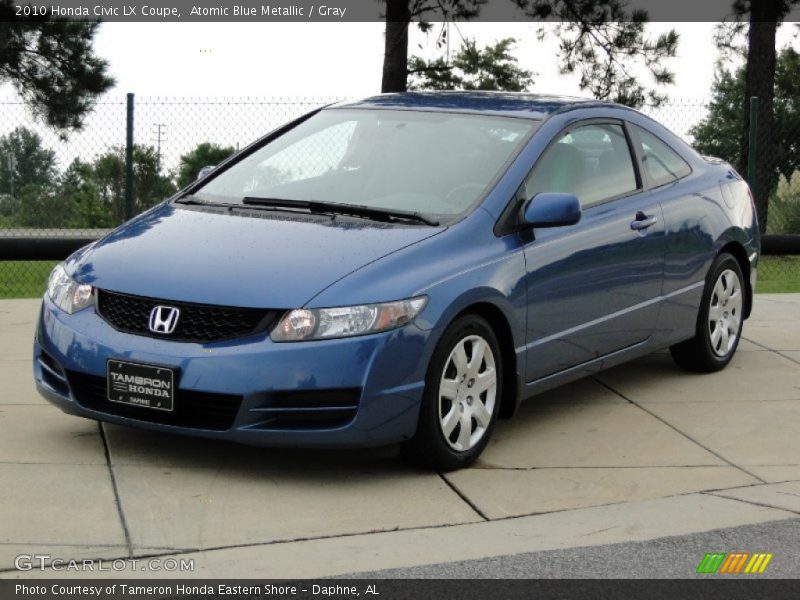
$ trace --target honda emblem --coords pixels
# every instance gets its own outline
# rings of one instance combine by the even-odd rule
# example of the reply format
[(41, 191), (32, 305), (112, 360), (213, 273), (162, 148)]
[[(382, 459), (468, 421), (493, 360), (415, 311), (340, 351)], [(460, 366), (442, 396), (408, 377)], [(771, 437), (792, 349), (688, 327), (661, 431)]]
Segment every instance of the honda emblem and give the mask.
[(154, 307), (150, 313), (149, 322), (149, 328), (151, 332), (161, 334), (169, 334), (173, 333), (177, 325), (180, 312), (178, 308), (160, 305)]

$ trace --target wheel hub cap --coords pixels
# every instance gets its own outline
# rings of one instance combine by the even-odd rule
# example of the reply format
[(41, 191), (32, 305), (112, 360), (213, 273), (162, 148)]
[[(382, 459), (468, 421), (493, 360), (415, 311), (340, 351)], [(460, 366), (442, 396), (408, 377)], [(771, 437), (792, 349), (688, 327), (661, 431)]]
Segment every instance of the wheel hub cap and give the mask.
[(497, 382), (494, 354), (485, 339), (477, 335), (469, 335), (456, 344), (446, 362), (440, 379), (439, 392), (439, 422), (441, 431), (448, 445), (456, 451), (467, 451), (480, 442), (491, 422), (496, 400)]
[(727, 269), (720, 274), (712, 290), (709, 309), (708, 330), (712, 349), (717, 356), (726, 357), (734, 348), (740, 332), (742, 314), (743, 298), (741, 282), (737, 274), (732, 269)]

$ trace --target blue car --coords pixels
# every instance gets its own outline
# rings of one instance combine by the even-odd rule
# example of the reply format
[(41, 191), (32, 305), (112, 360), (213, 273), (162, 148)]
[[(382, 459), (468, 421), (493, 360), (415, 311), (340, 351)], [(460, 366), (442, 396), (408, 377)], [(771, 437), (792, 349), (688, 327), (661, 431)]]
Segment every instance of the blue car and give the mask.
[(364, 447), (399, 443), (409, 459), (444, 471), (468, 466), (485, 448), (498, 418), (512, 417), (519, 403), (537, 393), (667, 347), (680, 367), (715, 372), (732, 360), (752, 305), (761, 242), (749, 187), (728, 163), (700, 155), (654, 120), (632, 109), (610, 103), (529, 94), (444, 92), (383, 95), (324, 107), (279, 128), (203, 175), (192, 185), (76, 253), (54, 269), (43, 300), (34, 349), (34, 376), (40, 394), (67, 413), (117, 424), (259, 445), (319, 447)]

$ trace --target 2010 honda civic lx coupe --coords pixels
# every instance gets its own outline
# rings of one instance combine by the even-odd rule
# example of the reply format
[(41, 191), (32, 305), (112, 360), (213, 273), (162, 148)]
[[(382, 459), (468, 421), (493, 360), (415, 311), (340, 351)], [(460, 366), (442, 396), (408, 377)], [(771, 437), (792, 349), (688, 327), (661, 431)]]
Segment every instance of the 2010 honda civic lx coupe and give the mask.
[(207, 173), (187, 188), (76, 253), (54, 269), (44, 297), (34, 350), (34, 373), (39, 392), (65, 412), (112, 423), (261, 445), (320, 447), (362, 447), (399, 443), (410, 458), (443, 470), (466, 466), (484, 450), (498, 417), (511, 417), (520, 401), (544, 390), (666, 347), (681, 367), (701, 371), (721, 370), (732, 358), (751, 307), (760, 245), (752, 196), (745, 182), (726, 162), (701, 156), (658, 123), (634, 110), (610, 103), (523, 94), (452, 92), (385, 95), (324, 107), (279, 128)]

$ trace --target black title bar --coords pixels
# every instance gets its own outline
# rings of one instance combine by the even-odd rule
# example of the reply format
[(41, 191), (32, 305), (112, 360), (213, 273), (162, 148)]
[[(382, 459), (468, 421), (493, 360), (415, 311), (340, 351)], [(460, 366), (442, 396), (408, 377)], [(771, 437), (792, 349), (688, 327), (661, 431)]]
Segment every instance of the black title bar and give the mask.
[(622, 600), (630, 598), (654, 600), (663, 598), (671, 600), (732, 600), (760, 598), (780, 599), (797, 597), (797, 583), (792, 580), (766, 580), (743, 576), (739, 579), (712, 578), (677, 580), (519, 580), (391, 580), (375, 579), (280, 581), (250, 580), (228, 581), (196, 580), (78, 580), (0, 581), (0, 597), (4, 600), (85, 600), (91, 598), (107, 600), (207, 599), (330, 600), (542, 600), (553, 598), (565, 599)]
[[(13, 0), (11, 19), (50, 18), (135, 22), (374, 22), (385, 20), (385, 1), (379, 0), (275, 0), (238, 0), (234, 1), (180, 0), (155, 1), (150, 2), (61, 0), (53, 1)], [(651, 22), (717, 22), (731, 19), (734, 12), (732, 0), (620, 0), (625, 14), (631, 16), (637, 11), (644, 11)], [(509, 22), (542, 21), (518, 5), (533, 5), (534, 1), (516, 0), (486, 0), (472, 21)], [(422, 8), (411, 17), (413, 21), (441, 21), (445, 19), (442, 9), (450, 3), (426, 0), (416, 3), (410, 0), (409, 4)], [(800, 16), (800, 6), (795, 5), (784, 21), (796, 21)], [(561, 18), (555, 13), (548, 20), (555, 21)], [(458, 20), (457, 16), (447, 14), (447, 20)]]

